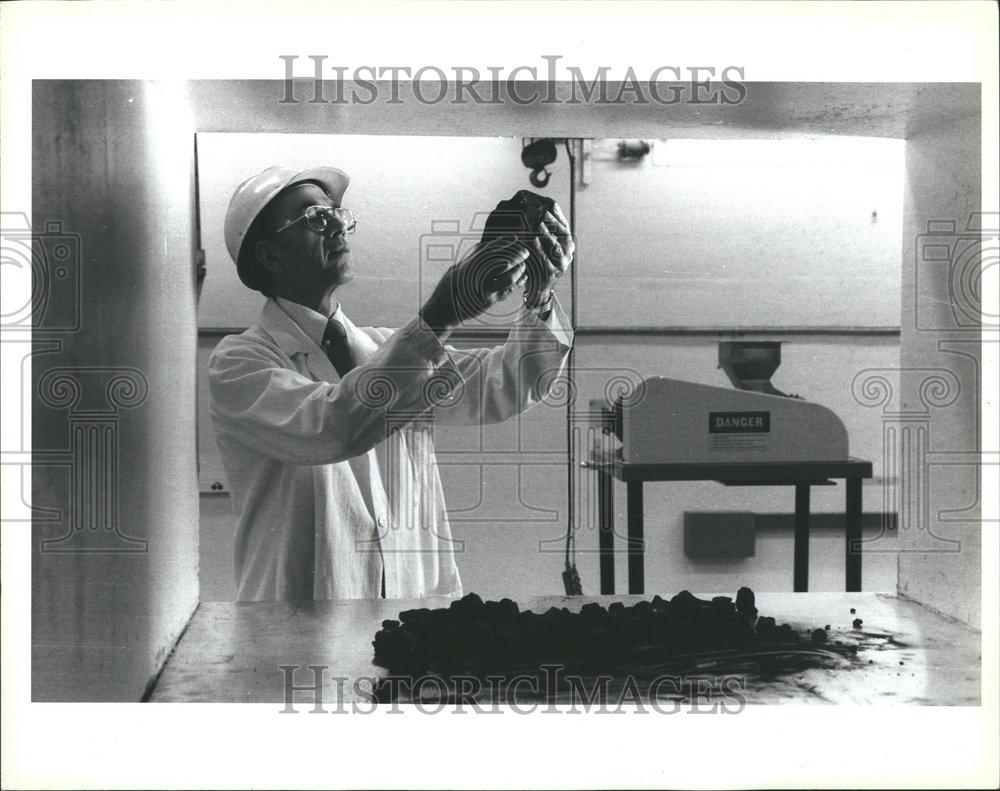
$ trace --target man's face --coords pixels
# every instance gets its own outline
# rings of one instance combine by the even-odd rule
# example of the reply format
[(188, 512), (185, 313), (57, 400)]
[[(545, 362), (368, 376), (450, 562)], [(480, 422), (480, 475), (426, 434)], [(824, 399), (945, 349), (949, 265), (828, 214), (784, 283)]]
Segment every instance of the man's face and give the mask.
[[(333, 201), (318, 185), (306, 183), (294, 186), (278, 198), (268, 209), (271, 240), (258, 247), (257, 253), (259, 261), (272, 271), (274, 284), (287, 293), (306, 296), (313, 296), (325, 293), (332, 287), (341, 285), (350, 279), (350, 250), (344, 233), (338, 229), (325, 233), (314, 231), (302, 217), (309, 206), (335, 207)], [(276, 234), (272, 232), (291, 222), (288, 227)]]

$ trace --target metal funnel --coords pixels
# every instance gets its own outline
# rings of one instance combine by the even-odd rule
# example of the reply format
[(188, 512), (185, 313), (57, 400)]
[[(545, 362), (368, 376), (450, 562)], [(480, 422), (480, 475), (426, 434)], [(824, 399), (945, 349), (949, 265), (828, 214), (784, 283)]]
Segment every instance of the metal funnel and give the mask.
[(758, 342), (754, 341), (728, 341), (719, 343), (718, 362), (734, 386), (739, 389), (788, 397), (795, 397), (777, 390), (771, 383), (771, 377), (781, 364), (781, 343), (777, 341)]

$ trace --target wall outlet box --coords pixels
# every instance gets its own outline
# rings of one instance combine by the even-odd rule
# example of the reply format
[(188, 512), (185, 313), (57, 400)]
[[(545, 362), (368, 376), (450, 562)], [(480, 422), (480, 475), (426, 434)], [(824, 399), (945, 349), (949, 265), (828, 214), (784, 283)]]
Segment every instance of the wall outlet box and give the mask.
[(686, 557), (696, 560), (701, 559), (741, 559), (755, 556), (755, 514), (750, 512), (684, 512), (684, 550)]

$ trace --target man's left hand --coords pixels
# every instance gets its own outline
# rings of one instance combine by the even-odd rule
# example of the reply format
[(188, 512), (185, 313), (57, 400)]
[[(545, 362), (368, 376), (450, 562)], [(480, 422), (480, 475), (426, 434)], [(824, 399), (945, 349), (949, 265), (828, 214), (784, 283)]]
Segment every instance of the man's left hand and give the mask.
[(567, 272), (572, 261), (575, 249), (575, 243), (571, 235), (568, 223), (560, 207), (556, 203), (552, 212), (545, 213), (538, 235), (531, 243), (533, 251), (538, 254), (536, 258), (543, 263), (544, 271), (533, 274), (529, 280), (526, 296), (526, 303), (530, 306), (542, 305), (547, 301), (556, 281)]

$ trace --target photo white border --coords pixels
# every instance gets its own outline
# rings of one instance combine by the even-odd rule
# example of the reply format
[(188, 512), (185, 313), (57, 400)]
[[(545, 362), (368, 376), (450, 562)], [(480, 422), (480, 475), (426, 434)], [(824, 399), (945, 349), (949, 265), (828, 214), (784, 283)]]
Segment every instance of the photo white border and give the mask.
[[(3, 783), (5, 787), (290, 787), (317, 786), (652, 787), (859, 787), (987, 785), (997, 777), (998, 539), (996, 530), (983, 531), (983, 700), (977, 708), (775, 706), (750, 709), (735, 717), (679, 715), (517, 716), (379, 716), (279, 715), (277, 706), (245, 705), (30, 704), (30, 532), (22, 525), (2, 524)], [(7, 211), (31, 207), (31, 80), (42, 78), (281, 78), (280, 54), (328, 54), (338, 65), (473, 66), (541, 64), (541, 55), (558, 54), (588, 72), (600, 65), (633, 65), (640, 74), (662, 65), (743, 65), (747, 81), (913, 82), (972, 81), (983, 82), (983, 211), (998, 211), (997, 10), (990, 2), (863, 3), (468, 3), (121, 3), (2, 3), (0, 10), (0, 204)], [(996, 442), (998, 344), (984, 348), (983, 442)], [(986, 479), (984, 513), (997, 514), (996, 467)], [(19, 381), (1, 376), (4, 400), (16, 400)]]

